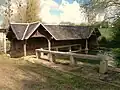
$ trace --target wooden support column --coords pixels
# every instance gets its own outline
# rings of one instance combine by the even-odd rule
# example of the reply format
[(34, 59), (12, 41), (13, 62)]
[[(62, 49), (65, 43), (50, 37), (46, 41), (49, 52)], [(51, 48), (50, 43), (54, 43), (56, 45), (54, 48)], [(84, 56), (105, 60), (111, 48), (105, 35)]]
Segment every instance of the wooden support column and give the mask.
[(24, 56), (26, 56), (26, 50), (27, 40), (24, 40), (24, 46), (23, 44), (24, 50)]
[(59, 51), (58, 48), (55, 48), (56, 51)]
[(4, 52), (6, 55), (6, 33), (3, 33), (3, 44)]
[(73, 51), (71, 49), (71, 45), (69, 48), (69, 52)]
[[(48, 41), (48, 50), (51, 51), (51, 43), (49, 39), (47, 39)], [(52, 56), (49, 52), (48, 55), (47, 55), (49, 60), (52, 62)]]
[(85, 53), (88, 54), (88, 39), (86, 39), (86, 42)]
[(79, 49), (81, 52), (82, 48), (81, 45), (80, 45)]
[(98, 50), (100, 48), (99, 43), (97, 39), (97, 36), (96, 38), (96, 42)]
[(47, 38), (48, 42), (48, 49), (50, 52), (51, 48), (51, 41), (48, 39)]

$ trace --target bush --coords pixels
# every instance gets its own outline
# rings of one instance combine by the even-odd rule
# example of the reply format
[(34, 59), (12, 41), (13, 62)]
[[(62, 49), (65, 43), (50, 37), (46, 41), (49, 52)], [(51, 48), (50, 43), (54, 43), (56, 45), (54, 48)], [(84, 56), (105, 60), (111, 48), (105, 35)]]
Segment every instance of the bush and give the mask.
[(120, 67), (120, 48), (116, 48), (112, 49), (112, 51), (114, 55), (115, 61), (117, 66)]
[(108, 28), (109, 24), (108, 26), (108, 22), (102, 22), (101, 25), (102, 28)]
[(100, 36), (98, 39), (99, 44), (102, 46), (106, 45), (107, 41), (105, 37), (104, 36)]
[(91, 26), (97, 27), (95, 28), (100, 28), (101, 24), (101, 22), (96, 22)]
[(114, 27), (112, 31), (113, 35), (112, 33), (112, 42), (114, 47), (119, 48), (120, 48), (120, 18), (119, 18), (113, 23)]

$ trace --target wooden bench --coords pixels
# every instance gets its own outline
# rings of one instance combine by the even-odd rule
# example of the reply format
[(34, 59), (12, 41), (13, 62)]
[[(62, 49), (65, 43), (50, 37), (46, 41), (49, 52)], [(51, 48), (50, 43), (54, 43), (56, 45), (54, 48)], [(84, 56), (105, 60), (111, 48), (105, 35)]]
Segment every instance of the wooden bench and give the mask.
[(77, 65), (77, 62), (74, 58), (74, 57), (82, 59), (97, 60), (101, 61), (100, 62), (99, 71), (101, 73), (106, 73), (107, 71), (108, 66), (108, 62), (105, 58), (105, 56), (90, 55), (82, 54), (78, 54), (70, 52), (66, 52), (52, 51), (40, 49), (36, 49), (36, 55), (38, 59), (41, 58), (43, 57), (41, 56), (45, 53), (48, 53), (48, 60), (50, 60), (50, 62), (54, 63), (56, 60), (56, 55), (61, 55), (68, 56), (70, 59), (70, 64), (73, 65)]

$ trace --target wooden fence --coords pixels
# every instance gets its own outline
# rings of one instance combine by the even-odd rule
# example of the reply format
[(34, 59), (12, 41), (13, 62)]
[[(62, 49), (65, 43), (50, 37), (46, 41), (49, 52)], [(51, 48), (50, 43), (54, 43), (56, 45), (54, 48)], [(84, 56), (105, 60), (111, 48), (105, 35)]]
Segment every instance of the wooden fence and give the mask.
[(90, 55), (82, 54), (78, 54), (70, 52), (66, 52), (52, 51), (40, 49), (36, 49), (36, 55), (38, 59), (40, 58), (44, 58), (42, 57), (44, 54), (45, 53), (49, 54), (48, 55), (48, 60), (50, 60), (53, 64), (56, 60), (56, 55), (61, 55), (68, 56), (70, 59), (70, 64), (73, 65), (77, 65), (77, 60), (74, 59), (74, 57), (82, 59), (97, 60), (101, 61), (100, 62), (99, 71), (101, 73), (106, 73), (107, 71), (108, 66), (108, 62), (105, 58), (104, 56)]

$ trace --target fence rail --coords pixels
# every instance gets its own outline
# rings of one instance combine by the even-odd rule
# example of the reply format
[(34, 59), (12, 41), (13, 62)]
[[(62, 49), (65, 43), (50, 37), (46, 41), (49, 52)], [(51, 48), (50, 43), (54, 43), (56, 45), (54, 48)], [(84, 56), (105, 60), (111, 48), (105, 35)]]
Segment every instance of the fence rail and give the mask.
[(47, 53), (48, 54), (48, 58), (53, 64), (56, 60), (56, 55), (61, 55), (68, 56), (70, 59), (70, 64), (73, 65), (77, 65), (77, 60), (74, 59), (74, 57), (82, 59), (97, 60), (101, 61), (100, 62), (99, 71), (101, 73), (106, 73), (107, 72), (108, 62), (104, 57), (104, 56), (91, 55), (83, 54), (79, 54), (70, 52), (66, 52), (52, 51), (40, 49), (36, 49), (36, 55), (39, 60), (39, 58), (43, 58), (42, 55), (43, 57), (44, 53)]

